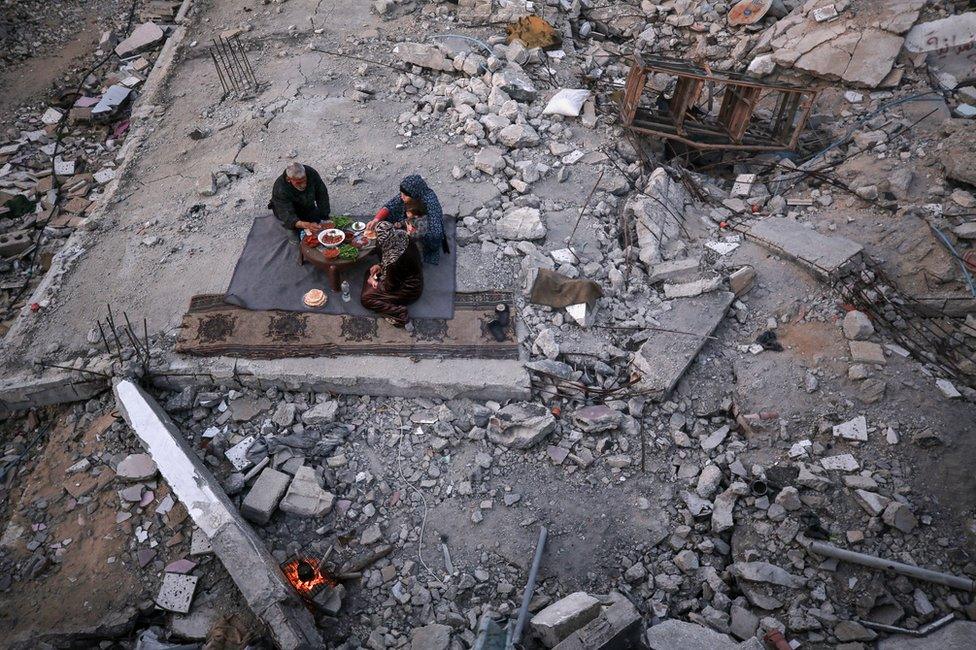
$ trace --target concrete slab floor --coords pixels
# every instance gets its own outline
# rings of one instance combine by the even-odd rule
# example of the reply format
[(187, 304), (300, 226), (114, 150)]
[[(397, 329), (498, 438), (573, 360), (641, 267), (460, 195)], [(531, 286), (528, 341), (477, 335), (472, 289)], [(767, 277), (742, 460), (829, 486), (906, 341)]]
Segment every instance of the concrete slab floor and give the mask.
[[(154, 109), (158, 118), (118, 196), (81, 257), (65, 277), (49, 307), (29, 320), (16, 339), (8, 340), (4, 360), (10, 367), (24, 367), (43, 356), (66, 358), (89, 348), (85, 336), (111, 303), (114, 311), (147, 318), (150, 332), (173, 332), (193, 294), (222, 292), (226, 288), (255, 211), (265, 209), (272, 182), (290, 160), (303, 160), (316, 167), (328, 182), (335, 213), (371, 214), (394, 194), (402, 176), (421, 171), (449, 209), (471, 212), (498, 193), (492, 184), (452, 180), (451, 167), (464, 162), (467, 152), (430, 136), (401, 151), (395, 126), (397, 115), (414, 107), (386, 100), (359, 104), (344, 96), (357, 77), (358, 62), (306, 51), (305, 43), (310, 40), (328, 49), (341, 48), (345, 32), (379, 28), (382, 24), (365, 3), (345, 3), (341, 13), (320, 2), (308, 1), (272, 6), (281, 13), (254, 22), (254, 30), (246, 35), (251, 61), (262, 84), (254, 98), (220, 100), (220, 83), (205, 48), (215, 30), (237, 22), (246, 2), (229, 2), (203, 8), (205, 15), (194, 20), (186, 41), (199, 43), (178, 57), (163, 97)], [(196, 193), (196, 180), (221, 163), (253, 163), (255, 172), (236, 181), (210, 198)], [(366, 78), (376, 87), (393, 84), (397, 71), (372, 65)], [(307, 25), (310, 19), (324, 33), (291, 35), (288, 24)], [(186, 134), (196, 126), (213, 129), (209, 138), (193, 141)]]

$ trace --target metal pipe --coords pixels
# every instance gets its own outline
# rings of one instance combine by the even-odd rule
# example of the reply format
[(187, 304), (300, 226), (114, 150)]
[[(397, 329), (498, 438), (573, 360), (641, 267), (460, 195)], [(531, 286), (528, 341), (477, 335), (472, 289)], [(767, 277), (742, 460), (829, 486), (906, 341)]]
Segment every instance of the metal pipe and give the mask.
[(976, 590), (976, 583), (968, 578), (926, 569), (916, 566), (836, 547), (819, 541), (815, 541), (810, 544), (809, 549), (817, 554), (861, 565), (897, 573), (922, 580), (969, 592)]
[(548, 533), (547, 529), (544, 525), (540, 531), (535, 554), (530, 570), (519, 613), (516, 623), (511, 635), (506, 644), (507, 648), (512, 648), (521, 641), (522, 632), (528, 616), (528, 608), (534, 594), (534, 590), (538, 572)]
[(906, 628), (883, 624), (865, 620), (859, 619), (855, 621), (865, 627), (893, 634), (897, 634), (908, 635), (916, 637), (922, 637), (939, 628), (944, 626), (956, 617), (951, 613), (926, 625), (913, 630)]

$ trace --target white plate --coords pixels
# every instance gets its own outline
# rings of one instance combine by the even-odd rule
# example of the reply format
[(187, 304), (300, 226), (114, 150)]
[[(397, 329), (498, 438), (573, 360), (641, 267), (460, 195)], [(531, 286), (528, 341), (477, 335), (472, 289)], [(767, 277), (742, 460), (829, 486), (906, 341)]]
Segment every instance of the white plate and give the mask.
[[(327, 248), (338, 248), (345, 240), (345, 234), (342, 230), (336, 229), (328, 229), (320, 232), (317, 237), (318, 240), (321, 245)], [(338, 242), (331, 244), (326, 244), (323, 239), (327, 236), (338, 236), (342, 238)]]

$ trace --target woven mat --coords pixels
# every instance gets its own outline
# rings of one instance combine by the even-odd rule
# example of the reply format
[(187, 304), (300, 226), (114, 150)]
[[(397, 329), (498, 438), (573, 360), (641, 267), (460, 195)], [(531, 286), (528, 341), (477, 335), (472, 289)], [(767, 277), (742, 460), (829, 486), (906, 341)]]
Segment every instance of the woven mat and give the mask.
[[(226, 303), (223, 295), (199, 295), (192, 298), (189, 310), (183, 317), (176, 352), (198, 356), (226, 356), (256, 359), (275, 359), (297, 357), (322, 357), (355, 354), (397, 356), (421, 358), (469, 358), (518, 359), (518, 346), (514, 326), (516, 315), (512, 292), (456, 293), (454, 319), (413, 319), (414, 332), (393, 327), (382, 319), (370, 317), (277, 311), (248, 310)], [(494, 308), (499, 303), (508, 303), (511, 314), (506, 340), (499, 344), (488, 330), (488, 325), (494, 318)]]

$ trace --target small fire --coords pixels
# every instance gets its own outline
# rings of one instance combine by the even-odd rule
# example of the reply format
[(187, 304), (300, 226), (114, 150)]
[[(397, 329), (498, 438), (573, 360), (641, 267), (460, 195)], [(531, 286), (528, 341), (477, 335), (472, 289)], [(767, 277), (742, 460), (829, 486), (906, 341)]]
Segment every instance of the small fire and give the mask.
[(337, 583), (320, 570), (319, 560), (305, 557), (300, 557), (289, 560), (282, 566), (282, 571), (288, 580), (303, 597), (311, 599), (324, 585), (336, 586)]

